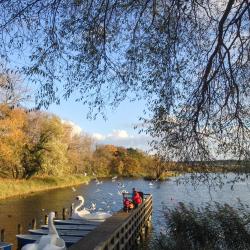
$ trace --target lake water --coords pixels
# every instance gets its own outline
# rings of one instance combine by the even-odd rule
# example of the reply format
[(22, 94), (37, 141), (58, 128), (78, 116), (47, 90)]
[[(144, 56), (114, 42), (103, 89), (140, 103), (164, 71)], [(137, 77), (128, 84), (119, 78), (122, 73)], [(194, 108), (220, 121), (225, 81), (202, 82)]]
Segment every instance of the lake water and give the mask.
[[(250, 180), (239, 180), (232, 188), (232, 183), (226, 183), (219, 189), (220, 181), (228, 182), (236, 177), (232, 174), (228, 174), (226, 178), (220, 174), (219, 179), (213, 173), (202, 179), (204, 183), (197, 186), (196, 181), (189, 175), (186, 176), (187, 183), (176, 183), (179, 177), (172, 178), (171, 180), (162, 182), (154, 182), (152, 186), (148, 184), (151, 182), (140, 179), (119, 179), (113, 183), (111, 180), (103, 180), (103, 184), (97, 185), (94, 180), (87, 185), (77, 186), (73, 188), (69, 187), (67, 188), (41, 192), (21, 198), (12, 198), (0, 201), (0, 229), (5, 229), (6, 233), (5, 241), (16, 243), (17, 224), (21, 224), (25, 233), (29, 227), (33, 218), (36, 218), (38, 223), (43, 224), (45, 214), (47, 214), (51, 211), (58, 211), (59, 216), (61, 216), (62, 208), (69, 208), (77, 195), (82, 195), (85, 199), (85, 206), (89, 207), (92, 201), (97, 204), (97, 209), (101, 209), (114, 212), (118, 210), (122, 207), (122, 196), (117, 192), (124, 189), (130, 192), (133, 187), (146, 193), (151, 193), (153, 196), (153, 226), (156, 231), (160, 230), (164, 222), (163, 217), (162, 209), (164, 205), (171, 207), (176, 206), (178, 202), (192, 203), (197, 207), (207, 202), (216, 201), (236, 206), (238, 197), (244, 203), (250, 205)], [(215, 182), (219, 185), (214, 186)]]

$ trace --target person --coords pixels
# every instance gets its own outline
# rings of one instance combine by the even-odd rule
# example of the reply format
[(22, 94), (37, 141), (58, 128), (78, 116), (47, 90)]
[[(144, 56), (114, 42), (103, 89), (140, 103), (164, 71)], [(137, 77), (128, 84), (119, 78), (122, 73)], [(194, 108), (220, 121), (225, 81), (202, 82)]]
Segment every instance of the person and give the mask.
[(130, 210), (134, 208), (134, 206), (133, 202), (130, 202), (129, 207)]
[(135, 208), (139, 207), (137, 206), (140, 205), (142, 203), (142, 199), (140, 195), (136, 190), (133, 197), (133, 200)]
[(132, 201), (134, 197), (136, 192), (135, 188), (132, 188)]
[(123, 203), (124, 207), (123, 205), (123, 209), (126, 213), (127, 212), (135, 207), (134, 206), (133, 202), (131, 202), (131, 200), (126, 197), (125, 196)]
[(124, 207), (124, 211), (127, 212), (128, 212), (129, 209), (130, 211), (130, 202), (128, 198), (126, 197), (125, 196), (123, 203)]

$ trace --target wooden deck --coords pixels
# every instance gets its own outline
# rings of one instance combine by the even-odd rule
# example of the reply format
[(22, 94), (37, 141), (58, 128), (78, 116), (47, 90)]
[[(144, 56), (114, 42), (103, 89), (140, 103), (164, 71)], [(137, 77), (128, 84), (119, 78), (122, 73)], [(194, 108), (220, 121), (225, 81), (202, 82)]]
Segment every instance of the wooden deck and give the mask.
[(152, 214), (152, 195), (147, 195), (143, 203), (136, 209), (132, 210), (128, 212), (119, 211), (102, 223), (92, 231), (85, 237), (80, 240), (69, 248), (71, 250), (94, 250), (131, 249), (138, 239), (143, 237), (147, 232), (147, 231), (150, 226), (150, 222)]

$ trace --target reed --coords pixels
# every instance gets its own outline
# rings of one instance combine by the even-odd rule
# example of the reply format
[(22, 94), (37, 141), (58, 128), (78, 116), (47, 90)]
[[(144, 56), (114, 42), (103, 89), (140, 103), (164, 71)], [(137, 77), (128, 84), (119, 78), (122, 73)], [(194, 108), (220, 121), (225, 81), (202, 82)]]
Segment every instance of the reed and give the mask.
[(0, 199), (5, 199), (9, 197), (16, 196), (21, 196), (31, 194), (35, 192), (37, 192), (51, 189), (60, 188), (88, 183), (91, 177), (78, 175), (72, 175), (74, 176), (56, 177), (35, 177), (28, 180), (26, 180), (0, 179)]
[(249, 207), (239, 202), (235, 208), (227, 204), (221, 204), (214, 202), (206, 205), (202, 207), (196, 208), (192, 204), (187, 205), (180, 203), (174, 208), (166, 208), (164, 213), (166, 222), (165, 230), (158, 234), (151, 243), (152, 245), (152, 249), (159, 250), (202, 250), (225, 249), (229, 250), (242, 249), (250, 249), (250, 231), (249, 227), (250, 223)]

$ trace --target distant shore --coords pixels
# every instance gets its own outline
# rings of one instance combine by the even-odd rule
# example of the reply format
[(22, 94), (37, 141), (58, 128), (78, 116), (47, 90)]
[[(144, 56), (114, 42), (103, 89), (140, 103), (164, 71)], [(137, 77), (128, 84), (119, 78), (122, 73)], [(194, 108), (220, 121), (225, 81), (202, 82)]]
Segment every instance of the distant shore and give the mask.
[(0, 200), (16, 196), (22, 196), (32, 194), (32, 193), (42, 191), (54, 189), (83, 184), (88, 184), (88, 183), (91, 179), (90, 177), (86, 176), (76, 175), (72, 175), (74, 176), (54, 177), (34, 177), (28, 180), (21, 180), (5, 179), (1, 179), (0, 177)]
[[(36, 192), (44, 191), (54, 189), (67, 187), (79, 185), (84, 184), (88, 184), (95, 176), (71, 175), (69, 176), (57, 177), (53, 176), (41, 177), (34, 177), (28, 180), (22, 179), (10, 179), (0, 178), (0, 200), (6, 199), (12, 197), (18, 196), (21, 197), (26, 195), (30, 195)], [(159, 181), (163, 181), (178, 175), (176, 172), (170, 172), (166, 173), (159, 178), (158, 179)], [(148, 175), (146, 176), (142, 176), (130, 177), (133, 178), (143, 178), (146, 180), (153, 180), (157, 179), (153, 176)], [(100, 176), (97, 178), (110, 178), (113, 176)]]
[(143, 177), (144, 180), (153, 181), (165, 181), (171, 178), (171, 177), (175, 177), (180, 175), (181, 173), (174, 171), (169, 171), (167, 172), (166, 172), (162, 174), (158, 177), (157, 177), (154, 175), (147, 175)]

